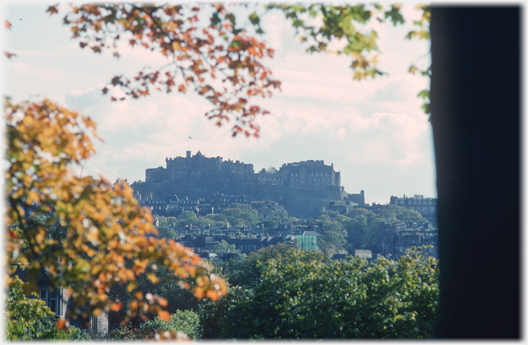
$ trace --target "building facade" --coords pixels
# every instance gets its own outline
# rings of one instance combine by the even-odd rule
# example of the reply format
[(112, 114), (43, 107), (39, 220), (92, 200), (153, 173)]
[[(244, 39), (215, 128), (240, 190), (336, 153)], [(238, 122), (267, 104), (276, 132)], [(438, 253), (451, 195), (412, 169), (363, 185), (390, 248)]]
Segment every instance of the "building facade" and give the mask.
[(390, 200), (390, 204), (399, 206), (403, 206), (411, 210), (417, 211), (425, 218), (434, 226), (437, 227), (437, 198), (427, 197), (429, 198), (424, 198), (423, 195), (415, 195), (412, 197), (406, 197), (405, 195), (402, 197), (391, 196)]
[(385, 223), (383, 228), (380, 233), (381, 247), (381, 254), (386, 257), (393, 259), (396, 259), (405, 254), (406, 250), (415, 247), (427, 245), (433, 246), (432, 248), (426, 251), (428, 255), (438, 258), (438, 230), (432, 229), (431, 230), (427, 224), (418, 224), (414, 223), (410, 224), (400, 223)]

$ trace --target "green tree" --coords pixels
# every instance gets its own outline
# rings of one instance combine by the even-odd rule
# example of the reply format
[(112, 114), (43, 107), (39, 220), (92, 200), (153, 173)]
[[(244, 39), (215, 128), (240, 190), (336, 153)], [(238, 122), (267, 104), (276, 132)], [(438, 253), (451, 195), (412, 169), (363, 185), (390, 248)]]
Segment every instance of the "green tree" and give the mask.
[(177, 237), (176, 233), (174, 229), (167, 226), (159, 226), (157, 227), (158, 233), (158, 237), (161, 238), (171, 239), (175, 240)]
[(431, 257), (422, 256), (420, 251), (413, 251), (395, 261), (381, 258), (369, 264), (365, 259), (351, 258), (341, 261), (310, 257), (310, 252), (292, 251), (289, 260), (270, 260), (252, 294), (238, 301), (225, 312), (223, 317), (227, 320), (237, 320), (237, 323), (219, 322), (224, 325), (220, 337), (244, 339), (314, 339), (347, 338), (351, 339), (376, 338), (430, 338), (433, 334), (439, 293), (437, 261)]
[(360, 214), (350, 219), (346, 226), (347, 232), (347, 242), (350, 250), (349, 251), (357, 249), (365, 249), (365, 237), (368, 231), (368, 220), (367, 216), (363, 214)]
[(219, 243), (214, 245), (213, 248), (214, 251), (222, 251), (228, 253), (233, 253), (236, 251), (236, 247), (234, 244), (230, 245), (224, 240), (223, 240)]
[(222, 214), (217, 217), (214, 217), (214, 219), (219, 220), (224, 220), (230, 224), (230, 226), (236, 226), (234, 227), (243, 226), (250, 227), (255, 226), (258, 222), (258, 214), (250, 205), (244, 204), (232, 203), (230, 208), (222, 210)]
[(385, 205), (381, 208), (380, 215), (381, 216), (387, 219), (392, 219), (400, 221), (406, 223), (412, 223), (414, 222), (418, 224), (427, 223), (425, 224), (430, 224), (428, 220), (421, 215), (418, 211), (411, 210), (403, 206), (391, 205), (390, 203), (389, 205)]
[(217, 274), (227, 281), (228, 285), (232, 285), (233, 281), (235, 281), (240, 271), (247, 256), (246, 254), (239, 254), (237, 257), (229, 259), (225, 261), (221, 260), (211, 263), (215, 268), (211, 271)]
[(177, 310), (171, 315), (170, 320), (166, 321), (160, 319), (156, 317), (154, 320), (150, 320), (142, 324), (139, 329), (140, 333), (144, 334), (149, 338), (154, 338), (156, 334), (160, 334), (166, 331), (170, 331), (174, 333), (181, 332), (188, 336), (191, 339), (196, 340), (202, 337), (202, 332), (199, 317), (197, 313), (189, 310)]
[(203, 333), (202, 337), (209, 340), (223, 338), (225, 338), (224, 333), (226, 328), (231, 327), (228, 325), (234, 321), (228, 318), (228, 312), (241, 303), (250, 303), (253, 294), (251, 290), (235, 286), (229, 289), (227, 295), (215, 302), (207, 301), (206, 300), (200, 301), (198, 312)]
[[(290, 262), (291, 258), (290, 253), (297, 250), (297, 246), (296, 243), (290, 243), (287, 242), (263, 248), (256, 252), (252, 252), (244, 261), (241, 268), (233, 279), (230, 281), (232, 285), (237, 285), (241, 287), (250, 289), (255, 287), (261, 281), (261, 276), (270, 260), (274, 260)], [(319, 252), (311, 251), (302, 258), (308, 260), (320, 259), (325, 256)]]
[(330, 251), (335, 253), (338, 250), (344, 249), (346, 242), (347, 231), (343, 227), (341, 223), (337, 221), (326, 220), (321, 223), (321, 231), (324, 238), (318, 237), (318, 246), (324, 251)]

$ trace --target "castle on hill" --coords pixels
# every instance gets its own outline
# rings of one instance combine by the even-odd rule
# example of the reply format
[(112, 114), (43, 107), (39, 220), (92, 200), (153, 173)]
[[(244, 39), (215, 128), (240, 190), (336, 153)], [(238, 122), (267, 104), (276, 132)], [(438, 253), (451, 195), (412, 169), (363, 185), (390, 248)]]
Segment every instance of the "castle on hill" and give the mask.
[(321, 160), (312, 160), (283, 164), (279, 170), (274, 169), (262, 170), (255, 174), (253, 165), (238, 161), (226, 160), (219, 156), (215, 157), (206, 157), (199, 150), (195, 155), (191, 155), (191, 151), (187, 151), (185, 157), (165, 158), (165, 167), (146, 169), (145, 184), (160, 198), (166, 195), (177, 195), (184, 197), (209, 199), (220, 193), (228, 195), (245, 195), (249, 201), (253, 200), (268, 199), (276, 201), (285, 206), (289, 213), (302, 215), (313, 214), (311, 210), (320, 209), (321, 205), (329, 200), (352, 201), (360, 205), (364, 204), (364, 193), (358, 194), (348, 194), (341, 185), (341, 173), (334, 170), (333, 164), (327, 165)]

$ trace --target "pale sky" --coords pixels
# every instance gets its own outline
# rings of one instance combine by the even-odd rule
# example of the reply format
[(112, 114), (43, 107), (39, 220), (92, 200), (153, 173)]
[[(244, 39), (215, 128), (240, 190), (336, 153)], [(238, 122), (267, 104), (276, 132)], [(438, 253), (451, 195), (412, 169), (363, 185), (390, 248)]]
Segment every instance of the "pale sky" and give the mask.
[[(3, 56), (3, 94), (12, 97), (15, 102), (28, 99), (39, 100), (46, 97), (92, 117), (98, 123), (98, 133), (105, 143), (96, 143), (97, 154), (85, 163), (83, 174), (101, 175), (113, 182), (118, 177), (130, 181), (145, 180), (145, 169), (165, 166), (165, 157), (185, 156), (189, 135), (192, 155), (199, 150), (206, 156), (237, 160), (253, 164), (255, 171), (272, 166), (279, 169), (282, 164), (306, 160), (322, 160), (341, 172), (342, 184), (347, 192), (356, 193), (364, 189), (367, 203), (388, 203), (391, 195), (398, 196), (420, 194), (426, 197), (436, 197), (433, 141), (431, 125), (420, 107), (422, 103), (416, 96), (429, 82), (426, 78), (410, 75), (407, 71), (412, 62), (423, 67), (430, 63), (429, 42), (403, 39), (410, 26), (377, 25), (381, 54), (378, 67), (390, 75), (366, 81), (352, 81), (351, 58), (322, 54), (314, 55), (305, 53), (302, 45), (295, 39), (293, 30), (281, 13), (268, 13), (263, 19), (264, 39), (275, 51), (275, 57), (264, 61), (282, 83), (282, 91), (259, 103), (272, 114), (259, 119), (260, 138), (231, 137), (231, 126), (218, 127), (203, 115), (211, 108), (207, 102), (192, 94), (159, 93), (144, 99), (114, 103), (101, 93), (101, 88), (115, 75), (126, 74), (131, 76), (146, 65), (156, 67), (167, 63), (160, 56), (138, 49), (126, 48), (121, 50), (122, 57), (117, 61), (109, 52), (100, 55), (80, 48), (77, 41), (72, 41), (68, 28), (62, 26), (63, 13), (51, 16), (45, 12), (47, 6), (41, 2), (22, 5), (11, 2), (4, 5), (2, 16), (13, 24), (10, 30), (3, 30), (2, 49), (18, 55), (9, 60)], [(403, 12), (410, 18), (418, 16), (413, 4), (405, 4)]]

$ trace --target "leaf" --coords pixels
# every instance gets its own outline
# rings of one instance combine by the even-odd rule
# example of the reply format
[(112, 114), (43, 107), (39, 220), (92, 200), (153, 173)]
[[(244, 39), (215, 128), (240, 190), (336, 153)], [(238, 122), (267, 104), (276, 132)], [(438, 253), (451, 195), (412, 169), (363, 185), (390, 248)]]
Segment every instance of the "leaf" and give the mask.
[(47, 7), (49, 8), (45, 11), (50, 13), (50, 15), (57, 14), (58, 14), (58, 10), (57, 8), (59, 4), (57, 2), (57, 4)]
[(163, 298), (159, 298), (158, 301), (159, 305), (163, 307), (166, 307), (168, 305), (168, 301), (167, 300)]
[(420, 91), (417, 96), (418, 97), (424, 99), (429, 99), (430, 97), (430, 91), (429, 89), (425, 89), (421, 91)]
[(147, 276), (150, 281), (154, 284), (156, 284), (159, 280), (159, 279), (155, 274), (149, 273)]
[(5, 51), (3, 51), (4, 55), (8, 58), (10, 59), (11, 57), (16, 56), (17, 56), (16, 54), (7, 52)]
[(10, 29), (11, 29), (12, 24), (8, 21), (6, 19), (4, 22), (5, 28)]
[(121, 302), (117, 302), (119, 303), (113, 303), (111, 306), (111, 310), (116, 312), (120, 310), (121, 310), (122, 306)]
[(171, 317), (169, 312), (163, 310), (159, 310), (161, 311), (158, 311), (158, 315), (159, 319), (160, 319), (166, 322), (170, 321), (170, 319)]
[(69, 327), (69, 323), (66, 319), (62, 318), (60, 318), (57, 322), (56, 326), (58, 330), (63, 330)]

